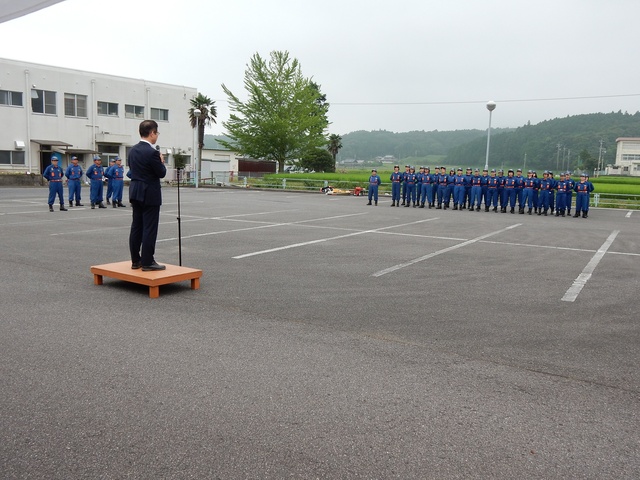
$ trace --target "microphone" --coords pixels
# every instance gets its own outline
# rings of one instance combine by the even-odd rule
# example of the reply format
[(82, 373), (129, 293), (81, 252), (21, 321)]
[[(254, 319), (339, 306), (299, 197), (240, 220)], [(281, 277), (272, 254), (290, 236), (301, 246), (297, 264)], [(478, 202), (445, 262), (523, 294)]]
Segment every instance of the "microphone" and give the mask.
[(155, 148), (159, 153), (160, 149), (159, 144), (158, 146), (156, 143)]

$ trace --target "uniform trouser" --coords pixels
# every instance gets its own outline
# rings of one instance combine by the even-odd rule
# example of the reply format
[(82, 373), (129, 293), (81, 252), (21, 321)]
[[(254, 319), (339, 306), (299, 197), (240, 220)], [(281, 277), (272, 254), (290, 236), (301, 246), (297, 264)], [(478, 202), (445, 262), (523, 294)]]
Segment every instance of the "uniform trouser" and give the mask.
[(553, 191), (550, 191), (549, 193), (550, 197), (549, 200), (550, 206), (552, 210), (555, 208), (555, 195)]
[(463, 204), (466, 203), (470, 203), (471, 199), (471, 186), (465, 186), (465, 191)]
[(505, 209), (507, 205), (514, 209), (516, 202), (517, 193), (515, 189), (511, 188), (512, 189), (506, 189), (504, 190), (505, 200)]
[(488, 188), (487, 186), (481, 186), (481, 193), (482, 199), (486, 207), (487, 206), (488, 206), (487, 196)]
[(451, 199), (453, 191), (453, 185), (447, 185), (445, 189), (445, 194), (444, 203), (448, 205), (450, 204)]
[(454, 205), (458, 205), (460, 206), (464, 205), (465, 190), (465, 186), (463, 185), (457, 185), (455, 186), (454, 187)]
[(502, 208), (505, 206), (505, 198), (504, 193), (504, 189), (503, 187), (497, 189), (498, 197), (501, 209)]
[(406, 182), (403, 182), (401, 185), (401, 193), (402, 201), (405, 202), (406, 198), (406, 194), (407, 186)]
[(373, 196), (374, 201), (378, 203), (378, 185), (376, 185), (370, 184), (368, 190), (368, 199), (370, 203), (372, 199)]
[(441, 205), (445, 199), (446, 187), (445, 185), (438, 185), (437, 190), (437, 197), (438, 205)]
[(432, 196), (432, 192), (433, 188), (432, 184), (428, 183), (423, 183), (422, 186), (420, 194), (420, 203), (424, 205), (425, 202), (429, 204), (433, 203)]
[(527, 207), (530, 209), (534, 208), (533, 207), (533, 189), (531, 188), (525, 188), (523, 191), (523, 196), (522, 201), (520, 204), (522, 208)]
[(534, 208), (538, 208), (539, 206), (539, 190), (535, 189), (533, 191), (533, 202)]
[(114, 202), (116, 202), (121, 203), (122, 199), (123, 191), (123, 180), (113, 180), (112, 185), (112, 198)]
[(160, 210), (160, 206), (147, 206), (137, 201), (130, 201), (132, 208), (133, 206), (132, 219), (129, 241), (131, 259), (134, 263), (140, 261), (144, 267), (150, 265), (154, 262), (155, 247), (157, 236)]
[(97, 204), (103, 201), (103, 184), (102, 180), (93, 180), (92, 178), (90, 186), (90, 199), (91, 203)]
[(564, 211), (566, 207), (565, 203), (566, 197), (566, 193), (564, 192), (558, 192), (556, 202), (556, 211), (560, 211), (560, 212)]
[(73, 201), (80, 202), (81, 198), (81, 180), (68, 180), (69, 200), (71, 202)]
[(539, 194), (539, 207), (540, 209), (544, 209), (545, 211), (549, 209), (549, 191), (545, 190), (541, 190)]
[(431, 195), (429, 198), (432, 205), (436, 203), (437, 192), (438, 190), (438, 185), (434, 184), (431, 184)]
[(471, 207), (475, 206), (480, 207), (481, 201), (481, 197), (482, 191), (481, 186), (472, 186), (471, 191), (471, 198), (470, 203)]
[(515, 189), (517, 201), (520, 208), (524, 208), (523, 199), (523, 189), (516, 189), (518, 188)]
[(587, 193), (577, 193), (576, 198), (576, 213), (583, 212), (588, 212), (589, 208), (589, 194)]
[(485, 202), (486, 207), (492, 206), (497, 208), (498, 204), (498, 192), (497, 188), (488, 188), (487, 193), (486, 204)]
[(400, 202), (400, 194), (401, 186), (400, 182), (393, 182), (392, 185), (392, 202)]
[(568, 211), (569, 212), (570, 212), (572, 205), (573, 192), (572, 191), (568, 191), (566, 194), (566, 200), (565, 204)]
[(64, 206), (63, 193), (63, 189), (62, 182), (58, 181), (59, 182), (49, 182), (49, 190), (48, 205), (52, 205), (55, 201), (56, 196), (60, 197), (59, 198), (59, 203)]
[(415, 184), (408, 183), (406, 187), (406, 202), (416, 202), (416, 188)]
[(113, 192), (114, 181), (112, 179), (108, 179), (107, 182), (107, 187), (106, 198), (107, 200), (111, 199)]

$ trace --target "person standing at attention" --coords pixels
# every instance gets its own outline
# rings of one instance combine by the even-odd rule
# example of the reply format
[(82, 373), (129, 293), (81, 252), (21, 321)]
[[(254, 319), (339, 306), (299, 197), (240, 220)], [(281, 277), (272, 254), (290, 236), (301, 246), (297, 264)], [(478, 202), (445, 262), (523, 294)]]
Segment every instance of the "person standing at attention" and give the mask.
[(80, 203), (81, 197), (81, 188), (83, 171), (82, 168), (78, 163), (78, 158), (72, 155), (71, 160), (72, 164), (67, 167), (65, 174), (68, 180), (69, 200), (69, 206), (73, 208), (73, 201), (76, 200), (76, 206), (84, 206)]
[(91, 208), (94, 209), (97, 204), (99, 208), (106, 208), (103, 203), (103, 185), (104, 169), (101, 163), (102, 161), (100, 156), (96, 155), (94, 158), (94, 164), (87, 169), (86, 175), (90, 182), (90, 194)]
[(51, 158), (51, 164), (47, 166), (43, 173), (44, 178), (49, 181), (49, 194), (48, 201), (49, 211), (53, 213), (53, 203), (55, 202), (56, 196), (59, 197), (60, 207), (60, 211), (67, 211), (64, 204), (63, 195), (63, 190), (62, 181), (64, 173), (58, 164), (59, 159), (53, 155)]
[(164, 270), (166, 266), (157, 264), (154, 258), (162, 196), (160, 179), (165, 177), (166, 171), (163, 155), (154, 147), (159, 135), (157, 122), (153, 120), (144, 120), (139, 126), (140, 142), (130, 149), (127, 162), (130, 169), (130, 178), (129, 197), (133, 212), (129, 241), (132, 269), (140, 268), (144, 271)]
[(371, 175), (369, 179), (368, 196), (368, 201), (367, 205), (372, 205), (372, 196), (377, 207), (378, 202), (378, 188), (381, 183), (381, 179), (378, 175), (376, 169), (372, 169)]

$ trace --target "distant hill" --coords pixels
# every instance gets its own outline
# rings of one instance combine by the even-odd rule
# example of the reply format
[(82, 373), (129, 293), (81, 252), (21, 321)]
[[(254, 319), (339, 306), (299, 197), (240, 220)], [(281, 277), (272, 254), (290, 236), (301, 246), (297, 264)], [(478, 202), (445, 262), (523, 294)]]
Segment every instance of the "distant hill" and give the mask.
[[(603, 155), (604, 165), (615, 163), (616, 147), (616, 139), (620, 137), (640, 137), (640, 111), (633, 114), (619, 112), (606, 114), (600, 113), (572, 116), (544, 121), (535, 125), (525, 125), (509, 132), (496, 132), (492, 130), (489, 162), (490, 168), (497, 167), (514, 168), (523, 166), (527, 169), (569, 169), (573, 171), (579, 168), (589, 169), (594, 167), (599, 154), (600, 140), (603, 140), (603, 147), (607, 152)], [(445, 161), (446, 165), (477, 166), (484, 166), (486, 155), (486, 131), (482, 137), (449, 149)], [(523, 164), (526, 153), (526, 165)]]
[[(342, 148), (339, 153), (339, 160), (349, 159), (372, 160), (377, 157), (383, 157), (387, 155), (391, 155), (398, 159), (413, 157), (424, 157), (435, 155), (446, 155), (451, 148), (468, 143), (475, 139), (486, 138), (486, 130), (426, 131), (417, 131), (398, 133), (382, 130), (376, 131), (355, 131), (342, 136)], [(494, 129), (495, 133), (508, 131), (511, 129)]]

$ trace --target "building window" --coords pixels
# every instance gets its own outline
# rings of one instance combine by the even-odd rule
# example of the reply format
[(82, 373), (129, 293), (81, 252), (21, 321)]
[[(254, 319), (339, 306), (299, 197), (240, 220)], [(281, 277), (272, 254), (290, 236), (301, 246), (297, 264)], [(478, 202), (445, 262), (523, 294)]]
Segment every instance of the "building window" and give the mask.
[(640, 161), (640, 154), (623, 154), (622, 157), (622, 161), (629, 162), (633, 162)]
[(152, 120), (169, 122), (168, 121), (169, 112), (167, 109), (151, 108), (151, 118)]
[(101, 115), (118, 116), (118, 104), (114, 103), (104, 102), (98, 101), (97, 104), (98, 114)]
[(2, 90), (0, 90), (0, 104), (2, 105), (19, 106), (23, 106), (23, 99), (22, 92), (17, 92)]
[(66, 116), (87, 118), (87, 95), (79, 95), (75, 94), (65, 93), (64, 97), (65, 115)]
[(56, 92), (42, 90), (32, 89), (31, 91), (32, 111), (35, 113), (42, 113), (56, 115)]
[(125, 104), (125, 117), (128, 118), (133, 118), (144, 119), (144, 106), (128, 105)]
[(0, 151), (0, 165), (25, 165), (25, 151)]

